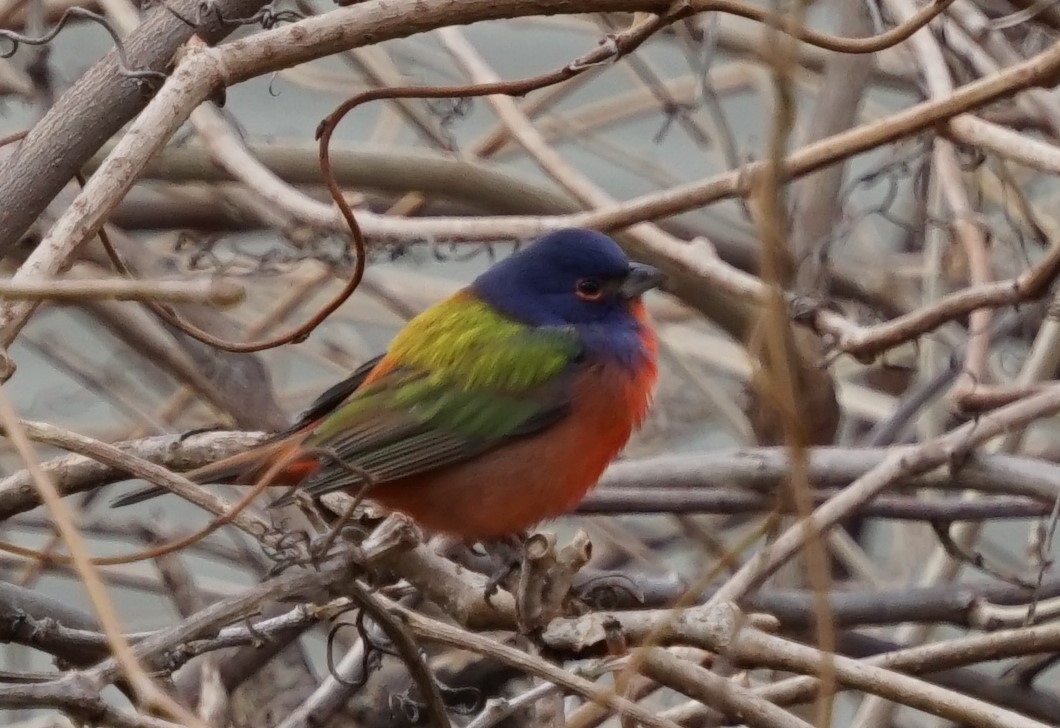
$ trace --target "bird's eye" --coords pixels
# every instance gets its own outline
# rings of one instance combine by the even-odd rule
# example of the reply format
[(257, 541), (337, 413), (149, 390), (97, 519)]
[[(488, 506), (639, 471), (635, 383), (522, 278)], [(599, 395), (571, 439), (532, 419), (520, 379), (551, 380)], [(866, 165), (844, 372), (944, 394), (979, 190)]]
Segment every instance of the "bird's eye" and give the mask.
[(593, 301), (599, 299), (603, 293), (603, 288), (599, 280), (592, 278), (579, 279), (576, 283), (576, 293), (578, 297), (584, 300)]

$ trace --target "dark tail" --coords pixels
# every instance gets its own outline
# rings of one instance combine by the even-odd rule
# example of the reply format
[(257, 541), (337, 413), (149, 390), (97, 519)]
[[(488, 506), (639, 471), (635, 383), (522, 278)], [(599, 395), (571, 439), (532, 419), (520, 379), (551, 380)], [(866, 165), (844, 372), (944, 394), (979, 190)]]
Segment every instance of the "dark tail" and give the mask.
[(144, 488), (116, 498), (111, 501), (111, 508), (119, 508), (143, 502), (165, 494), (170, 491), (157, 486), (152, 486)]
[[(291, 427), (249, 451), (235, 455), (185, 473), (185, 477), (199, 484), (252, 482), (262, 465), (269, 462), (271, 456), (279, 450), (277, 446), (289, 442), (288, 436), (307, 431), (315, 422), (329, 414), (360, 386), (383, 357), (377, 356), (359, 366), (350, 376), (329, 388), (319, 396)], [(147, 501), (170, 491), (157, 486), (151, 486), (119, 497), (112, 501), (111, 507), (116, 508)]]
[[(194, 469), (183, 474), (188, 479), (198, 484), (215, 483), (233, 484), (243, 482), (257, 474), (262, 466), (270, 461), (271, 457), (285, 446), (290, 444), (290, 439), (285, 437), (281, 439), (271, 439), (247, 451), (227, 457), (210, 464)], [(115, 498), (111, 503), (111, 508), (118, 508), (146, 501), (171, 492), (159, 486), (150, 486)]]

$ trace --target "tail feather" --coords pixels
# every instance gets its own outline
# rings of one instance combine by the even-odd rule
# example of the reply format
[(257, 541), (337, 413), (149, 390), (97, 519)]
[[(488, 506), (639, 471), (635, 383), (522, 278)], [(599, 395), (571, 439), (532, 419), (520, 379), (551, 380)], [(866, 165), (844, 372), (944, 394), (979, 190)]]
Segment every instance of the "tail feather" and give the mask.
[[(273, 457), (286, 455), (288, 448), (296, 445), (299, 438), (286, 437), (282, 439), (272, 440), (248, 450), (183, 473), (184, 477), (196, 483), (203, 484), (211, 483), (240, 484), (251, 482), (264, 466), (273, 461)], [(158, 486), (149, 486), (115, 498), (111, 503), (111, 508), (118, 508), (146, 501), (170, 492), (166, 489)], [(282, 483), (282, 476), (277, 483)]]
[(111, 508), (119, 508), (143, 502), (168, 493), (169, 491), (163, 488), (156, 486), (150, 486), (129, 493), (114, 499), (111, 502)]
[[(298, 447), (306, 435), (319, 420), (333, 411), (366, 381), (373, 373), (383, 357), (379, 355), (361, 365), (347, 378), (326, 390), (292, 426), (252, 449), (187, 472), (184, 476), (196, 483), (250, 484), (262, 474), (262, 468), (277, 459), (289, 456), (293, 449)], [(276, 480), (277, 484), (297, 484), (316, 467), (315, 460), (301, 462), (294, 460)], [(119, 497), (112, 501), (111, 506), (115, 508), (142, 502), (170, 492), (158, 486), (150, 486)]]

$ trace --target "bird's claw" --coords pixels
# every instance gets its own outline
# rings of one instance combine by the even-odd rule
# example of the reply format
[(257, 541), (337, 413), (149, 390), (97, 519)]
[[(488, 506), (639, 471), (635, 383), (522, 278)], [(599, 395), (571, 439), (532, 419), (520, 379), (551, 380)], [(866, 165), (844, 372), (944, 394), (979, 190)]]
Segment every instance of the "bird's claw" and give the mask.
[(489, 542), (489, 549), (486, 543), (479, 543), (480, 547), (489, 555), (493, 557), (500, 564), (492, 573), (486, 585), (484, 593), (484, 599), (487, 605), (493, 606), (491, 600), (501, 586), (506, 585), (512, 576), (520, 573), (524, 557), (523, 546), (525, 539), (525, 534), (513, 534)]
[(501, 586), (505, 584), (512, 576), (520, 571), (521, 567), (521, 559), (508, 559), (491, 575), (485, 587), (484, 594), (484, 600), (487, 605), (493, 607), (492, 599), (496, 594)]
[(554, 618), (569, 612), (574, 605), (571, 599), (572, 586), (577, 573), (591, 558), (591, 544), (586, 533), (580, 529), (566, 546), (557, 547), (555, 535), (550, 533), (538, 533), (528, 539), (524, 545), (519, 581), (514, 593), (516, 600), (516, 618), (521, 630), (528, 633), (542, 627)]

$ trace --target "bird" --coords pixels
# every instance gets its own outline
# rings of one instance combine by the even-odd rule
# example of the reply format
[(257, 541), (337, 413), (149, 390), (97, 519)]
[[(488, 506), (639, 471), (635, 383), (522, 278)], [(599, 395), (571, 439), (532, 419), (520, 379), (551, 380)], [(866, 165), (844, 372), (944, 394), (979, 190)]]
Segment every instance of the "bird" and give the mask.
[[(569, 228), (547, 233), (491, 266), (468, 285), (410, 319), (381, 354), (320, 395), (291, 427), (249, 450), (185, 474), (197, 483), (253, 483), (282, 457), (289, 460), (273, 483), (297, 486), (271, 505), (289, 504), (298, 490), (313, 498), (336, 490), (356, 494), (368, 485), (367, 497), (387, 510), (401, 512), (426, 529), (472, 542), (508, 537), (568, 512), (583, 498), (647, 416), (657, 375), (657, 339), (646, 317), (642, 295), (665, 281), (665, 275), (652, 266), (631, 261), (611, 237), (591, 229)], [(118, 498), (113, 504), (117, 508), (168, 492), (156, 486)]]

